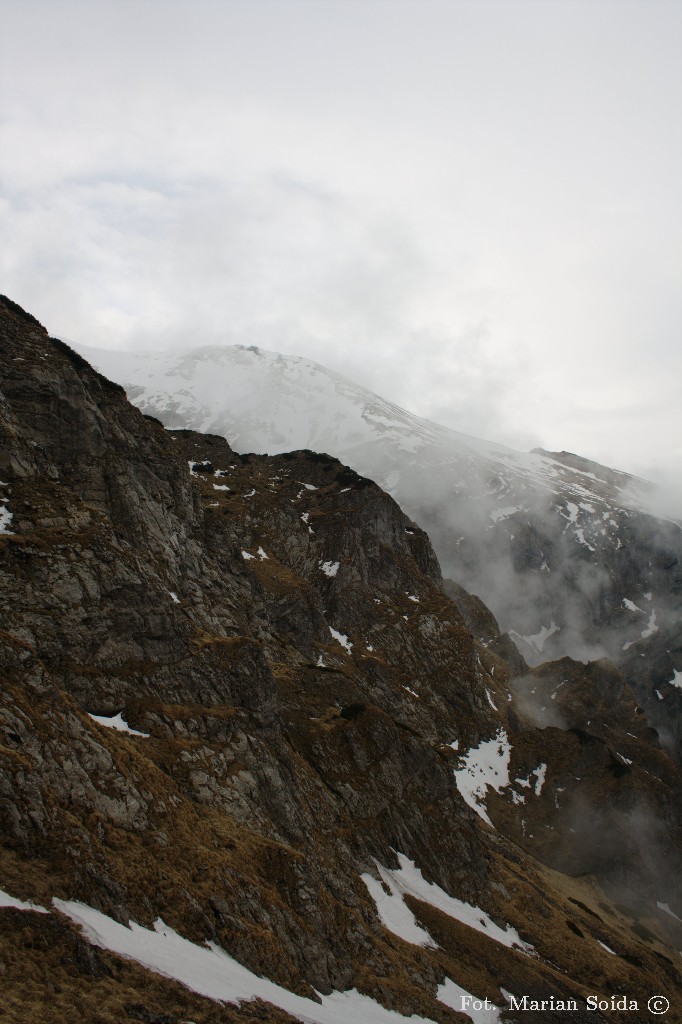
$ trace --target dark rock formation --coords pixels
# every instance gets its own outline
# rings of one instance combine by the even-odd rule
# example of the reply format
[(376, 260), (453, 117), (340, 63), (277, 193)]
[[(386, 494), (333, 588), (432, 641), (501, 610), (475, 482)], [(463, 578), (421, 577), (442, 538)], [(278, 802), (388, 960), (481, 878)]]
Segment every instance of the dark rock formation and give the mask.
[[(250, 969), (306, 996), (354, 986), (391, 1007), (442, 1022), (461, 1019), (434, 996), (444, 976), (502, 1003), (501, 989), (585, 995), (588, 985), (628, 985), (633, 994), (657, 991), (677, 977), (677, 966), (661, 960), (666, 922), (653, 922), (655, 947), (624, 927), (605, 895), (598, 935), (635, 959), (608, 963), (597, 945), (575, 948), (576, 929), (595, 932), (583, 887), (569, 879), (557, 886), (531, 853), (566, 871), (601, 870), (598, 858), (560, 860), (558, 846), (527, 843), (508, 793), (491, 796), (490, 813), (513, 841), (483, 825), (461, 796), (453, 772), (462, 753), (506, 728), (518, 738), (517, 770), (551, 761), (546, 793), (578, 768), (607, 775), (616, 755), (591, 724), (588, 699), (618, 708), (619, 726), (630, 728), (633, 713), (626, 683), (604, 666), (589, 676), (572, 667), (573, 690), (586, 689), (570, 726), (540, 728), (509, 685), (519, 667), (506, 664), (493, 617), (462, 591), (448, 598), (428, 539), (377, 486), (325, 455), (238, 456), (221, 437), (166, 430), (128, 404), (124, 394), (11, 302), (0, 300), (3, 362), (0, 402), (0, 474), (4, 512), (0, 537), (0, 831), (0, 887), (25, 900), (78, 899), (121, 921), (150, 925), (158, 917), (195, 942), (214, 940)], [(60, 915), (32, 916), (24, 930), (27, 962), (43, 964), (63, 1010), (47, 1010), (41, 984), (26, 985), (10, 947), (22, 911), (0, 909), (1, 956), (9, 957), (10, 998), (23, 1000), (32, 1020), (70, 1019), (85, 991), (100, 993), (99, 1020), (214, 1020), (214, 1009), (201, 998), (183, 1006), (178, 986), (155, 980), (148, 1000), (140, 969), (90, 949)], [(515, 927), (539, 951), (536, 959), (500, 944), (418, 900), (409, 904), (439, 943), (433, 950), (404, 941), (382, 925), (360, 873), (398, 867), (397, 851), (414, 861), (432, 883)], [(666, 792), (655, 806), (669, 850), (678, 824), (667, 799), (678, 783), (665, 776), (666, 758), (641, 728), (637, 740)], [(282, 1021), (280, 1010), (250, 1005), (218, 1019)], [(104, 727), (91, 717), (118, 715), (144, 737)], [(617, 876), (651, 884), (650, 875), (626, 859)], [(610, 770), (611, 791), (624, 792), (618, 770)], [(472, 635), (472, 624), (489, 634), (490, 648)], [(548, 688), (560, 667), (537, 677)]]

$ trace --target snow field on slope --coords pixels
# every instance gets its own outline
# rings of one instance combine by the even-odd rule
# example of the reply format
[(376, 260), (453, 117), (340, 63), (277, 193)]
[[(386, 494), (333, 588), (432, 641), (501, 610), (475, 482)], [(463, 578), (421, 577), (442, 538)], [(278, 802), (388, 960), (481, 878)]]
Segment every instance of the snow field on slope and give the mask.
[(132, 923), (126, 927), (94, 909), (78, 902), (53, 899), (55, 908), (80, 926), (92, 944), (137, 962), (161, 975), (178, 981), (196, 993), (220, 1002), (239, 1003), (258, 998), (277, 1006), (305, 1024), (345, 1024), (354, 1019), (365, 1024), (434, 1024), (429, 1020), (416, 1015), (408, 1017), (387, 1009), (354, 989), (320, 996), (320, 1003), (292, 993), (265, 978), (257, 976), (212, 943), (202, 947), (183, 938), (159, 919), (155, 923), (153, 931)]
[[(213, 943), (199, 946), (183, 938), (160, 919), (155, 922), (153, 931), (133, 923), (124, 926), (98, 911), (82, 903), (53, 898), (54, 908), (80, 926), (85, 937), (91, 944), (137, 962), (156, 973), (179, 982), (198, 994), (220, 1002), (239, 1004), (254, 999), (262, 999), (289, 1013), (304, 1024), (345, 1024), (354, 1018), (365, 1024), (435, 1024), (432, 1020), (415, 1015), (407, 1016), (388, 1009), (354, 989), (325, 995), (317, 993), (320, 1003), (295, 994), (250, 971)], [(445, 1005), (462, 1012), (463, 1005), (467, 1005), (466, 1012), (474, 1024), (498, 1024), (499, 1010), (475, 1009), (480, 1001), (447, 977), (435, 996)], [(49, 915), (49, 909), (15, 898), (0, 889), (0, 906)], [(419, 892), (428, 885), (412, 862), (400, 854), (401, 872), (412, 878)], [(462, 903), (470, 910), (487, 917), (483, 912)]]
[(495, 738), (481, 742), (478, 747), (470, 749), (464, 757), (462, 767), (454, 771), (455, 781), (460, 794), (467, 804), (490, 826), (494, 827), (487, 813), (485, 803), (488, 787), (498, 792), (509, 784), (509, 765), (511, 749), (505, 730), (500, 728)]
[(381, 921), (388, 930), (409, 942), (427, 947), (437, 947), (427, 931), (419, 925), (404, 901), (407, 894), (427, 904), (509, 948), (516, 947), (528, 952), (534, 948), (523, 941), (516, 930), (508, 924), (503, 928), (496, 924), (486, 912), (477, 907), (450, 896), (436, 884), (428, 882), (414, 862), (401, 853), (396, 853), (401, 867), (397, 869), (387, 869), (375, 861), (381, 881), (364, 872), (361, 877), (374, 901)]

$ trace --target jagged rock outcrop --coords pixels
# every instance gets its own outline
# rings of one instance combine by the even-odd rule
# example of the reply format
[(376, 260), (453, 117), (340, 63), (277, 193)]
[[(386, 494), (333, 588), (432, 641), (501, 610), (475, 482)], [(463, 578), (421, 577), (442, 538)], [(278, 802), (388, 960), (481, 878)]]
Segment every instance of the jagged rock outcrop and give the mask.
[[(49, 908), (51, 898), (81, 901), (122, 923), (162, 921), (198, 944), (211, 939), (255, 974), (308, 997), (354, 987), (402, 1013), (444, 1022), (464, 1019), (436, 993), (448, 976), (468, 991), (504, 1002), (500, 988), (576, 998), (617, 984), (637, 994), (680, 983), (663, 920), (649, 922), (648, 945), (603, 896), (598, 940), (574, 949), (575, 928), (591, 935), (594, 894), (567, 878), (559, 885), (529, 854), (546, 854), (520, 838), (509, 791), (490, 794), (489, 812), (513, 840), (483, 824), (459, 782), (460, 756), (506, 731), (519, 737), (519, 765), (531, 762), (549, 739), (564, 759), (551, 764), (550, 782), (585, 762), (574, 734), (562, 730), (560, 743), (530, 719), (511, 684), (515, 670), (471, 633), (472, 615), (494, 633), (495, 623), (459, 593), (465, 617), (446, 594), (428, 538), (378, 486), (325, 455), (304, 451), (270, 457), (237, 455), (222, 437), (167, 430), (129, 405), (123, 393), (6, 299), (0, 301), (4, 363), (0, 407), (0, 474), (4, 512), (0, 537), (2, 701), (0, 705), (0, 888)], [(99, 1019), (215, 1020), (213, 1006), (156, 982), (150, 1009), (138, 969), (84, 944), (79, 931), (55, 910), (45, 916), (0, 906), (0, 959), (6, 966), (13, 1018), (22, 999), (35, 1019), (60, 1021), (96, 991)], [(438, 908), (424, 886), (390, 897), (413, 912), (435, 941), (424, 947), (397, 934), (360, 876), (403, 871), (410, 861), (449, 899), (520, 935), (514, 949)], [(20, 917), (28, 962), (40, 964), (39, 948), (62, 951), (44, 959), (47, 982), (59, 990), (52, 999), (40, 985), (28, 986), (11, 945)], [(282, 1021), (282, 1010), (250, 1004), (219, 1019)]]

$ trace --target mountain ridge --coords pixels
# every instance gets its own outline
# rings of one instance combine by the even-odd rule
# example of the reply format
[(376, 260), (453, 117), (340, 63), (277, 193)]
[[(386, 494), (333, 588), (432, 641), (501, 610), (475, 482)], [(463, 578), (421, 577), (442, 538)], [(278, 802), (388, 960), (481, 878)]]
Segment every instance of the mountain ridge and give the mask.
[[(559, 662), (530, 671), (563, 721), (541, 724), (543, 701), (470, 627), (446, 593), (428, 536), (376, 484), (326, 454), (239, 455), (222, 437), (167, 430), (128, 404), (123, 393), (61, 344), (0, 300), (3, 348), (0, 453), (3, 504), (11, 516), (0, 533), (3, 689), (0, 695), (0, 891), (0, 951), (8, 1020), (60, 1024), (78, 1011), (93, 1021), (184, 1021), (305, 1019), (328, 1024), (354, 1016), (372, 1023), (418, 1016), (445, 1024), (462, 1020), (462, 993), (492, 998), (491, 1019), (514, 1020), (504, 992), (580, 1002), (576, 1023), (606, 1019), (584, 1007), (592, 992), (628, 991), (644, 1005), (651, 991), (679, 992), (679, 772), (643, 722), (627, 683), (615, 667)], [(160, 960), (134, 946), (135, 936), (150, 949), (182, 948), (187, 965), (195, 962), (207, 940), (219, 949), (210, 966), (231, 987), (210, 990), (166, 959), (197, 998), (158, 978), (152, 984), (130, 958), (158, 971)], [(658, 829), (655, 864), (633, 838), (633, 808), (640, 813), (639, 837)], [(479, 603), (458, 598), (492, 635), (496, 625)], [(564, 1010), (549, 1006), (537, 1020), (555, 1024)], [(601, 846), (586, 842), (596, 829), (590, 809), (599, 811)]]

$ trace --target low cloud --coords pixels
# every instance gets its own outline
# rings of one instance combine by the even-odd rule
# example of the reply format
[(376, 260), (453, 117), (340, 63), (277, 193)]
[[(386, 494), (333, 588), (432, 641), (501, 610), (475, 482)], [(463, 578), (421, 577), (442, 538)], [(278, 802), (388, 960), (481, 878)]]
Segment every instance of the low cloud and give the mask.
[[(550, 15), (539, 5), (501, 10), (497, 34), (474, 8), (438, 4), (427, 26), (415, 5), (402, 5), (387, 29), (385, 5), (198, 3), (3, 3), (2, 175), (3, 289), (38, 316), (52, 332), (97, 347), (169, 347), (230, 342), (253, 344), (316, 359), (416, 412), (461, 431), (520, 447), (568, 448), (626, 470), (645, 465), (654, 450), (661, 466), (679, 465), (679, 302), (672, 267), (679, 249), (676, 159), (669, 151), (678, 109), (667, 76), (679, 63), (674, 41), (680, 13), (670, 5), (627, 11), (615, 37), (606, 17), (571, 4)], [(642, 75), (632, 76), (632, 51), (642, 60)], [(575, 39), (593, 42), (575, 61)], [(633, 154), (632, 138), (648, 139)]]

